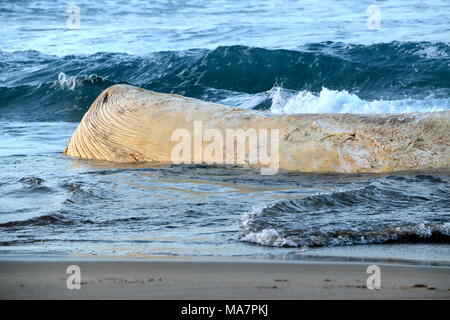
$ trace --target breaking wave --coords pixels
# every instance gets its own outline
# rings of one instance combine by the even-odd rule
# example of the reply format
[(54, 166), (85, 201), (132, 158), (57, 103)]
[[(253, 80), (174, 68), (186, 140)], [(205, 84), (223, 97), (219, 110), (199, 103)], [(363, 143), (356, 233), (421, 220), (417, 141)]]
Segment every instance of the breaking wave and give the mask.
[(126, 83), (161, 92), (175, 93), (237, 107), (270, 110), (277, 113), (322, 112), (376, 113), (444, 110), (449, 109), (450, 89), (450, 47), (447, 43), (411, 42), (396, 42), (367, 45), (354, 45), (337, 42), (324, 42), (301, 46), (296, 50), (269, 49), (241, 46), (224, 46), (213, 50), (199, 49), (176, 51), (157, 52), (141, 55), (132, 55), (120, 53), (98, 53), (90, 55), (71, 55), (60, 57), (34, 51), (0, 52), (0, 117), (9, 119), (78, 121), (101, 91), (114, 84)]
[(341, 91), (331, 90), (324, 88), (317, 94), (307, 91), (291, 92), (280, 87), (276, 86), (269, 91), (269, 95), (272, 101), (270, 109), (271, 112), (280, 114), (307, 113), (352, 113), (359, 114), (386, 113), (426, 112), (450, 110), (450, 99), (436, 99), (430, 98), (422, 100), (409, 99), (397, 100), (380, 100), (368, 101), (361, 99), (355, 94), (350, 93), (345, 90)]
[[(449, 187), (447, 182), (443, 181), (437, 182), (433, 188), (422, 193), (417, 193), (418, 188), (406, 185), (398, 186), (399, 181), (396, 179), (395, 185), (389, 180), (383, 183), (377, 182), (358, 189), (352, 189), (329, 193), (318, 194), (298, 199), (276, 201), (272, 203), (256, 206), (250, 211), (242, 215), (240, 223), (240, 240), (266, 246), (291, 247), (315, 247), (366, 244), (425, 242), (450, 243), (450, 223), (448, 217), (440, 213), (440, 209), (448, 207), (450, 203), (448, 196)], [(417, 175), (415, 183), (419, 184), (423, 183), (423, 177)], [(413, 187), (416, 192), (412, 192)]]

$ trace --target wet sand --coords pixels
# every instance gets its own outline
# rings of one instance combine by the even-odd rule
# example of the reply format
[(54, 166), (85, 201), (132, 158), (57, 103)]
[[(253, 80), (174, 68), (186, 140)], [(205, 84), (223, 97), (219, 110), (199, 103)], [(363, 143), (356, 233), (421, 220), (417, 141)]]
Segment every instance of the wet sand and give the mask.
[[(0, 261), (0, 299), (7, 299), (423, 299), (450, 299), (450, 267), (391, 264), (378, 264), (381, 269), (381, 290), (369, 290), (365, 284), (370, 275), (365, 272), (370, 263), (291, 262), (206, 261), (164, 260), (113, 260), (97, 261), (86, 259), (69, 259), (56, 261), (6, 260)], [(78, 265), (81, 270), (81, 289), (68, 290), (66, 284), (68, 276), (65, 271), (69, 265)]]

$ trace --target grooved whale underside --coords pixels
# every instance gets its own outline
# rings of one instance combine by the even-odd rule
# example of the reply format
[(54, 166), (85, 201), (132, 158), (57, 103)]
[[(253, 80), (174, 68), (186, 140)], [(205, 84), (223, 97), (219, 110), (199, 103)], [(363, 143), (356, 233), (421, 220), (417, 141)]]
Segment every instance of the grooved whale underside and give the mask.
[[(225, 138), (227, 129), (242, 130), (279, 129), (278, 165), (280, 169), (308, 172), (337, 172), (344, 173), (439, 169), (450, 167), (449, 129), (450, 111), (388, 115), (316, 114), (277, 115), (262, 111), (238, 109), (172, 94), (162, 94), (127, 85), (114, 85), (103, 91), (93, 103), (71, 138), (64, 153), (74, 157), (122, 162), (153, 161), (172, 163), (172, 150), (181, 141), (171, 139), (173, 132), (177, 129), (186, 129), (194, 138), (194, 120), (202, 123), (202, 130), (217, 129)], [(194, 163), (195, 148), (205, 149), (213, 140), (205, 140), (199, 144), (192, 143), (192, 163)], [(245, 149), (245, 161), (248, 162), (249, 150)], [(254, 166), (263, 166), (267, 163), (258, 162)]]

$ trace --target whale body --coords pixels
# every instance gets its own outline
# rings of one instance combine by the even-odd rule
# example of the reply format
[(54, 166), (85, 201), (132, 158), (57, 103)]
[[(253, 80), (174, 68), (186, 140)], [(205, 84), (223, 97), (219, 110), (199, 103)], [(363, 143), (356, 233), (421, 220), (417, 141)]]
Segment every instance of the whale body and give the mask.
[[(447, 169), (450, 165), (449, 133), (450, 111), (423, 113), (362, 115), (350, 114), (312, 114), (278, 115), (265, 111), (239, 109), (173, 94), (159, 93), (128, 85), (113, 85), (102, 92), (93, 103), (82, 119), (63, 153), (77, 158), (94, 159), (118, 162), (132, 162), (149, 161), (173, 163), (173, 153), (180, 141), (174, 140), (174, 131), (181, 129), (196, 136), (194, 123), (201, 123), (203, 132), (213, 130), (226, 136), (226, 130), (254, 130), (260, 132), (277, 129), (277, 164), (280, 169), (305, 172), (337, 173), (384, 172), (411, 170)], [(206, 148), (212, 142), (205, 140), (191, 144), (191, 163), (206, 162), (196, 152), (195, 148)], [(243, 158), (246, 164), (258, 167), (266, 165), (261, 162), (249, 163), (250, 151), (245, 149)], [(230, 151), (224, 146), (224, 154)], [(237, 158), (236, 150), (232, 150)]]

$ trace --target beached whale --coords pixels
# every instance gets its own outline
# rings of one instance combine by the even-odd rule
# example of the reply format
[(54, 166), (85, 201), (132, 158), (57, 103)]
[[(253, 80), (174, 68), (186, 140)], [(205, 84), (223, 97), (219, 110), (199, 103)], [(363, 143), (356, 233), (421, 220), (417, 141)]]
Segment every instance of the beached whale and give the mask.
[(279, 169), (309, 172), (355, 173), (360, 172), (386, 172), (406, 170), (450, 168), (449, 128), (450, 120), (450, 111), (388, 115), (315, 114), (277, 115), (266, 111), (244, 110), (172, 94), (157, 93), (128, 85), (113, 85), (101, 93), (84, 116), (70, 140), (64, 154), (75, 157), (121, 162), (153, 161), (171, 163), (207, 163), (249, 165), (266, 169), (265, 174), (275, 173)]

